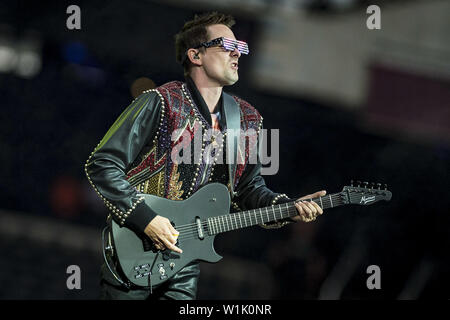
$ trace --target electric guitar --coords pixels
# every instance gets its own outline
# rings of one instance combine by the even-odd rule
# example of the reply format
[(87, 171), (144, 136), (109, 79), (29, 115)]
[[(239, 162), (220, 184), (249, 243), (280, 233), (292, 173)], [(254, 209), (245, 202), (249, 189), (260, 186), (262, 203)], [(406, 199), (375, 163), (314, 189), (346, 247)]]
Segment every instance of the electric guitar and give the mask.
[[(294, 201), (262, 208), (229, 214), (230, 204), (229, 191), (225, 185), (218, 183), (211, 183), (201, 188), (186, 200), (178, 201), (170, 200), (152, 195), (143, 194), (146, 204), (159, 214), (169, 219), (179, 234), (178, 240), (176, 245), (183, 250), (182, 254), (168, 250), (157, 250), (148, 236), (142, 238), (126, 227), (121, 227), (112, 220), (112, 234), (117, 256), (122, 270), (129, 281), (137, 286), (148, 287), (152, 288), (164, 282), (192, 261), (197, 260), (214, 263), (223, 258), (214, 250), (214, 239), (217, 234), (249, 227), (260, 224), (281, 221), (298, 214)], [(349, 204), (370, 205), (382, 200), (389, 201), (392, 195), (389, 190), (380, 188), (381, 184), (368, 188), (367, 182), (365, 187), (355, 186), (345, 186), (341, 192), (307, 200), (316, 202), (323, 210)]]

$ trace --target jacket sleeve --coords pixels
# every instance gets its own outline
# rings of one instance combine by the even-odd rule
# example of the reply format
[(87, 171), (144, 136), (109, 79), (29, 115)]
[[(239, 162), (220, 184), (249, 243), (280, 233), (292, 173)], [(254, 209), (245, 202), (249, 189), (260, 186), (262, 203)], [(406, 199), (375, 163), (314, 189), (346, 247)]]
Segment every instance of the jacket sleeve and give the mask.
[[(255, 164), (248, 163), (245, 168), (236, 188), (236, 195), (233, 200), (233, 204), (237, 210), (247, 210), (259, 208), (282, 203), (295, 201), (284, 194), (274, 192), (267, 187), (264, 179), (261, 174), (262, 163), (260, 157), (260, 145), (262, 142), (258, 134), (257, 146), (252, 147), (257, 147), (258, 153), (257, 160)], [(264, 224), (263, 227), (278, 227), (287, 223), (279, 224), (276, 223), (272, 224)], [(291, 219), (287, 219), (286, 223), (292, 221)]]
[(136, 232), (142, 233), (147, 225), (157, 214), (144, 202), (144, 198), (137, 195), (137, 190), (127, 180), (126, 173), (146, 145), (155, 142), (158, 129), (164, 114), (164, 101), (158, 90), (149, 90), (137, 97), (118, 118), (91, 154), (85, 165), (85, 173), (90, 183), (109, 209), (112, 217), (120, 226), (125, 226)]

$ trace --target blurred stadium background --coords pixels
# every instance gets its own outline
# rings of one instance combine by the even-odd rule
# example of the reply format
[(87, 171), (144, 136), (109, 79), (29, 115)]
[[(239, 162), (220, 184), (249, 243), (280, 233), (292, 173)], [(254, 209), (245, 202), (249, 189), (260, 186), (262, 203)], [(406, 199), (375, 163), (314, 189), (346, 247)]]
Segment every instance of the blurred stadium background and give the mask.
[[(203, 264), (199, 290), (199, 299), (449, 299), (450, 120), (450, 2), (443, 0), (366, 1), (358, 0), (257, 0), (83, 1), (7, 1), (0, 2), (0, 103), (1, 107), (0, 146), (1, 171), (0, 198), (0, 299), (96, 299), (98, 295), (101, 235), (107, 211), (85, 178), (83, 166), (90, 153), (115, 119), (139, 92), (172, 80), (183, 80), (182, 70), (175, 62), (173, 35), (196, 13), (217, 10), (233, 14), (238, 22), (234, 29), (237, 38), (248, 41), (252, 54), (240, 60), (240, 82), (226, 89), (252, 103), (263, 114), (265, 128), (280, 128), (280, 168), (277, 175), (264, 177), (270, 188), (294, 197), (325, 189), (330, 193), (339, 191), (352, 180), (387, 183), (393, 200), (366, 207), (350, 206), (329, 210), (314, 223), (290, 225), (279, 230), (255, 228), (248, 232), (234, 232), (217, 237), (216, 246), (225, 259), (215, 265)], [(68, 30), (66, 8), (73, 3), (81, 7), (81, 30)], [(381, 7), (381, 30), (368, 30), (366, 9), (371, 3)], [(81, 290), (67, 290), (68, 265), (78, 265), (81, 269)], [(381, 290), (367, 290), (368, 265), (378, 265), (381, 270)]]

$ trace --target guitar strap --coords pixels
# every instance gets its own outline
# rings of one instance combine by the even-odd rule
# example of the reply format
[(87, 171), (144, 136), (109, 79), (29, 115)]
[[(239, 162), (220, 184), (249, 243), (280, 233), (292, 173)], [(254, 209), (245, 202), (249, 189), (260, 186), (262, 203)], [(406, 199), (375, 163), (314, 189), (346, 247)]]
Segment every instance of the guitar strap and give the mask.
[(237, 167), (238, 151), (238, 146), (240, 135), (240, 109), (235, 99), (230, 95), (224, 92), (223, 93), (223, 100), (224, 114), (226, 123), (227, 131), (226, 137), (227, 155), (226, 163), (228, 164), (229, 180), (230, 184), (231, 198), (235, 197), (234, 187), (236, 167)]

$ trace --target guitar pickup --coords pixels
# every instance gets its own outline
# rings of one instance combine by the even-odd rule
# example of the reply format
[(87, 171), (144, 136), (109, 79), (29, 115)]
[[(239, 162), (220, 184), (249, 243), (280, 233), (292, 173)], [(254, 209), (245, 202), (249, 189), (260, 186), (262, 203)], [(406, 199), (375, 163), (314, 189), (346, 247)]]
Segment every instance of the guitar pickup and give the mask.
[(198, 217), (196, 217), (196, 221), (198, 234), (199, 239), (203, 240), (204, 239), (204, 235), (201, 223), (201, 219)]

